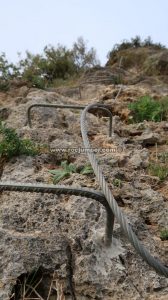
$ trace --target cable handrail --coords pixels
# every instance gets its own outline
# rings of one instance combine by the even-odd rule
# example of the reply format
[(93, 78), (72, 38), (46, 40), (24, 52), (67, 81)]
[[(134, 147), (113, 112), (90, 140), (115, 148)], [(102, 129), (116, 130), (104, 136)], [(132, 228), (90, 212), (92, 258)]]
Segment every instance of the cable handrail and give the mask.
[[(149, 252), (142, 244), (138, 239), (136, 235), (133, 231), (128, 221), (126, 216), (125, 216), (115, 200), (102, 172), (95, 155), (93, 151), (88, 151), (87, 154), (90, 162), (97, 178), (100, 186), (113, 213), (121, 227), (123, 231), (135, 249), (146, 262), (160, 274), (166, 276), (164, 277), (168, 277), (168, 267), (166, 266), (157, 259), (152, 256)], [(86, 116), (88, 111), (96, 104), (89, 104), (83, 111), (81, 115), (81, 130), (84, 144), (85, 148), (91, 149), (92, 150), (90, 144), (87, 134), (86, 121)]]
[[(0, 182), (0, 191), (5, 190), (17, 191), (26, 192), (30, 191), (33, 192), (45, 192), (52, 193), (78, 195), (87, 197), (92, 198), (98, 201), (103, 204), (106, 209), (107, 217), (106, 222), (105, 237), (104, 239), (107, 246), (111, 244), (114, 222), (114, 218), (116, 218), (122, 229), (125, 234), (137, 252), (155, 271), (164, 276), (168, 278), (168, 267), (161, 262), (157, 258), (153, 257), (145, 247), (141, 243), (132, 229), (128, 221), (126, 216), (125, 216), (115, 200), (102, 172), (88, 138), (87, 133), (87, 127), (86, 118), (87, 114), (91, 109), (99, 106), (101, 109), (101, 104), (95, 103), (96, 104), (91, 104), (85, 107), (81, 115), (81, 128), (82, 136), (85, 148), (91, 151), (86, 151), (91, 164), (99, 183), (103, 193), (92, 190), (71, 187), (61, 186), (54, 186), (42, 184), (43, 185), (36, 185), (19, 183), (5, 182)], [(106, 200), (105, 202), (104, 197)]]

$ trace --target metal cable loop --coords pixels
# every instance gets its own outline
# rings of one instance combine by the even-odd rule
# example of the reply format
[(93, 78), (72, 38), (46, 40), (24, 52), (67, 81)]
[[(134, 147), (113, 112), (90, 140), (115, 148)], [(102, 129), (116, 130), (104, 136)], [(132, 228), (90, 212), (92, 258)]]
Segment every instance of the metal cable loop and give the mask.
[(3, 191), (9, 191), (26, 192), (47, 193), (55, 194), (60, 195), (60, 194), (71, 195), (81, 196), (84, 197), (91, 198), (102, 204), (105, 208), (106, 212), (106, 219), (105, 232), (104, 241), (106, 246), (110, 245), (112, 241), (112, 232), (111, 227), (107, 225), (113, 221), (111, 221), (113, 216), (113, 215), (108, 203), (105, 198), (103, 194), (101, 192), (90, 189), (84, 188), (69, 187), (60, 185), (37, 184), (24, 183), (24, 184), (20, 183), (6, 182), (0, 182), (0, 192)]
[[(111, 191), (104, 177), (100, 167), (98, 164), (96, 157), (92, 150), (87, 152), (91, 164), (99, 182), (100, 186), (111, 209), (117, 220), (121, 226), (122, 229), (135, 249), (148, 264), (155, 269), (158, 273), (163, 275), (168, 278), (168, 267), (167, 267), (161, 263), (158, 259), (154, 258), (145, 248), (138, 239), (128, 222), (127, 218), (122, 212), (116, 201), (113, 196)], [(87, 135), (86, 122), (86, 118), (87, 112), (96, 104), (92, 104), (87, 106), (84, 110), (81, 115), (81, 130), (84, 144), (85, 148), (91, 149), (91, 146)]]

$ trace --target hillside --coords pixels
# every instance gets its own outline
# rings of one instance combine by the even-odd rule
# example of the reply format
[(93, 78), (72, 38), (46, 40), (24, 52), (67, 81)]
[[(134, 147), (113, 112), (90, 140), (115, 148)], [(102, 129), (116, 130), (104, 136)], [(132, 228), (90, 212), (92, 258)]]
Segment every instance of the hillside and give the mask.
[[(80, 111), (72, 109), (33, 108), (31, 112), (32, 128), (27, 125), (27, 110), (32, 104), (85, 105), (95, 103), (107, 104), (113, 115), (113, 136), (109, 137), (109, 120), (105, 112), (95, 108), (88, 116), (88, 134), (92, 147), (98, 149), (106, 149), (106, 151), (97, 153), (97, 157), (112, 193), (119, 206), (126, 215), (132, 228), (142, 243), (154, 257), (159, 258), (166, 266), (168, 262), (168, 141), (167, 137), (168, 127), (168, 49), (158, 49), (142, 48), (121, 50), (107, 62), (107, 67), (95, 67), (85, 71), (72, 87), (68, 86), (39, 89), (28, 86), (22, 81), (19, 86), (14, 81), (8, 91), (0, 92), (0, 118), (4, 127), (0, 134), (0, 166), (1, 182), (7, 182), (39, 184), (53, 184), (52, 170), (62, 170), (60, 180), (56, 176), (55, 183), (60, 185), (90, 188), (101, 192), (99, 183), (89, 165), (87, 153), (60, 152), (54, 149), (75, 149), (84, 148), (80, 125)], [(0, 300), (39, 299), (43, 300), (70, 299), (86, 300), (90, 299), (117, 300), (166, 300), (168, 292), (168, 279), (158, 274), (143, 260), (130, 243), (115, 219), (112, 246), (106, 247), (103, 242), (106, 214), (102, 205), (93, 199), (79, 196), (9, 191), (1, 191), (0, 196)], [(146, 112), (154, 118), (136, 121), (129, 105), (146, 96), (145, 108), (149, 99), (165, 105), (160, 118), (159, 107), (152, 112), (153, 106)], [(17, 149), (15, 156), (13, 153), (17, 139), (12, 143), (13, 133), (9, 132), (4, 144), (5, 128), (14, 128), (20, 140), (26, 139), (33, 144)], [(38, 146), (38, 151), (32, 154), (34, 145)], [(66, 162), (70, 169), (64, 169)], [(109, 149), (117, 149), (113, 154)]]
[(108, 66), (112, 68), (119, 67), (127, 72), (129, 77), (135, 81), (145, 81), (149, 80), (153, 84), (152, 79), (159, 84), (166, 83), (167, 85), (168, 65), (168, 49), (164, 48), (160, 49), (150, 46), (152, 47), (141, 47), (125, 49), (116, 51), (112, 51), (106, 64)]

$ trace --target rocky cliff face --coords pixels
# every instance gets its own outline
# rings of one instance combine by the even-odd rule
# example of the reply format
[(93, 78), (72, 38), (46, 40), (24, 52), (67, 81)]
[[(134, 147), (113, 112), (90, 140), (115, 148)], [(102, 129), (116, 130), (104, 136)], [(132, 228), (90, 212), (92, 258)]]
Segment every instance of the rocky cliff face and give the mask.
[[(103, 207), (94, 200), (75, 196), (56, 195), (12, 192), (0, 192), (0, 300), (34, 298), (51, 300), (56, 299), (101, 299), (166, 300), (168, 292), (168, 280), (158, 274), (145, 263), (132, 247), (122, 232), (118, 223), (115, 224), (113, 241), (111, 247), (104, 247), (103, 238), (105, 226), (105, 212)], [(160, 239), (160, 231), (164, 228), (168, 228), (168, 180), (160, 181), (158, 177), (149, 174), (148, 169), (151, 159), (158, 160), (157, 153), (168, 153), (167, 138), (168, 123), (164, 121), (157, 123), (145, 121), (137, 124), (128, 124), (129, 115), (128, 104), (143, 95), (149, 94), (157, 98), (168, 95), (168, 89), (163, 82), (162, 86), (148, 82), (131, 85), (126, 84), (110, 85), (97, 84), (92, 82), (83, 87), (81, 99), (77, 99), (76, 91), (69, 97), (59, 94), (55, 91), (43, 91), (35, 89), (29, 89), (25, 86), (0, 94), (0, 117), (6, 122), (7, 126), (15, 128), (20, 137), (32, 139), (35, 143), (46, 144), (53, 149), (59, 147), (79, 148), (84, 146), (80, 131), (80, 115), (79, 111), (44, 108), (32, 109), (32, 128), (28, 128), (26, 112), (30, 105), (36, 103), (79, 104), (85, 105), (94, 102), (100, 102), (108, 104), (115, 117), (113, 121), (114, 134), (112, 138), (108, 138), (108, 117), (97, 117), (97, 112), (88, 115), (89, 129), (89, 137), (94, 148), (112, 148), (116, 146), (121, 150), (115, 153), (105, 152), (97, 155), (105, 176), (119, 205), (128, 217), (130, 223), (137, 236), (153, 255), (161, 259), (165, 265), (168, 259), (168, 241)], [(88, 159), (86, 154), (72, 153), (56, 153), (48, 151), (44, 151), (33, 157), (20, 156), (1, 163), (1, 181), (9, 181), (26, 183), (52, 183), (52, 178), (49, 170), (59, 168), (61, 161), (66, 160), (75, 164), (79, 170), (86, 165)], [(76, 172), (62, 179), (59, 184), (91, 188), (99, 190), (99, 184), (92, 173), (87, 175)]]

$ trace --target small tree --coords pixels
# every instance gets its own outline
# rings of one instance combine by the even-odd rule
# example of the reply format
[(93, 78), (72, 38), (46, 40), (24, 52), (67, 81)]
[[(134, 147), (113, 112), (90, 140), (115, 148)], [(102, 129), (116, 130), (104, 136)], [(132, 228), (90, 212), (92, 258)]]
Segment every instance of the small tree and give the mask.
[(75, 65), (76, 65), (78, 70), (84, 70), (86, 69), (94, 66), (100, 64), (100, 63), (96, 56), (96, 51), (92, 46), (92, 48), (88, 50), (87, 48), (87, 44), (86, 43), (82, 37), (79, 37), (75, 43), (73, 44), (72, 53), (74, 60)]
[(38, 88), (44, 88), (45, 84), (45, 79), (43, 75), (45, 67), (45, 60), (42, 55), (34, 55), (28, 51), (26, 53), (26, 58), (20, 61), (19, 64), (20, 69), (22, 74), (23, 79), (24, 78), (34, 86)]
[(133, 38), (131, 38), (131, 42), (133, 46), (133, 47), (137, 48), (142, 46), (142, 44), (140, 36), (136, 35), (138, 36), (136, 36)]
[(7, 58), (6, 57), (5, 53), (2, 53), (0, 56), (0, 89), (1, 91), (5, 91), (8, 90), (10, 82), (11, 79), (18, 75), (19, 75), (19, 68), (18, 68), (13, 64), (8, 62)]
[(60, 78), (65, 79), (72, 75), (76, 72), (76, 68), (71, 50), (69, 50), (64, 46), (58, 44), (57, 49), (52, 46), (46, 46), (44, 49), (46, 60), (45, 70), (44, 70), (48, 77), (48, 79), (52, 81), (54, 79)]
[(13, 64), (10, 64), (7, 59), (5, 53), (2, 53), (0, 56), (0, 78), (4, 80), (8, 80), (12, 75)]

